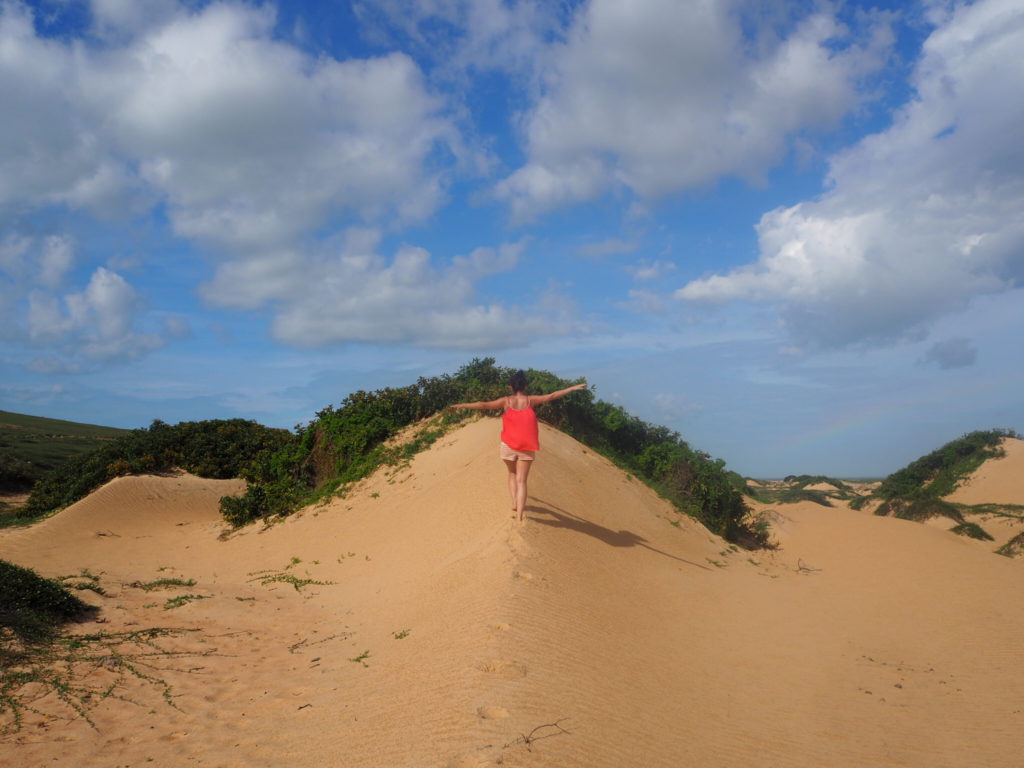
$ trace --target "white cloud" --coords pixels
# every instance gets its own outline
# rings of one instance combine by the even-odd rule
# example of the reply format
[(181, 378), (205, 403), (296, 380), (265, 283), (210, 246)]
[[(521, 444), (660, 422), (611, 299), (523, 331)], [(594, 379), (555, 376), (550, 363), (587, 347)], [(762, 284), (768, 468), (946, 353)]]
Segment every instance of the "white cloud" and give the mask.
[[(783, 156), (791, 137), (803, 131), (831, 127), (861, 100), (856, 87), (862, 77), (880, 65), (891, 38), (882, 16), (857, 40), (825, 7), (796, 22), (786, 35), (776, 37), (769, 19), (757, 17), (757, 6), (740, 1), (683, 5), (673, 0), (594, 0), (579, 11), (565, 42), (550, 49), (543, 96), (524, 119), (528, 162), (496, 186), (497, 196), (510, 202), (515, 217), (525, 219), (552, 208), (594, 198), (615, 187), (624, 187), (647, 199), (710, 183), (726, 174), (757, 180)], [(744, 22), (758, 29), (754, 39), (744, 34)]]
[(146, 8), (113, 0), (93, 5), (97, 26), (117, 32), (106, 46), (88, 46), (41, 38), (35, 33), (31, 11), (19, 2), (0, 5), (0, 95), (6, 116), (0, 123), (0, 207), (62, 204), (106, 214), (129, 207), (128, 198), (147, 203), (164, 201), (176, 233), (216, 247), (230, 249), (287, 244), (336, 215), (404, 222), (420, 220), (434, 211), (445, 196), (442, 178), (434, 163), (436, 152), (456, 136), (441, 112), (442, 103), (428, 91), (417, 65), (404, 54), (340, 61), (327, 57), (314, 58), (274, 36), (273, 10), (217, 1), (194, 12), (178, 4), (152, 1)]
[(561, 335), (574, 329), (571, 310), (545, 294), (526, 307), (476, 300), (476, 282), (485, 277), (514, 269), (526, 241), (489, 248), (478, 248), (466, 256), (456, 256), (446, 267), (433, 266), (430, 254), (420, 247), (402, 246), (390, 260), (376, 253), (379, 237), (371, 229), (350, 231), (338, 253), (316, 256), (297, 251), (269, 253), (262, 257), (228, 262), (220, 267), (213, 281), (201, 290), (212, 305), (251, 309), (269, 306), (273, 314), (273, 333), (277, 339), (295, 346), (315, 346), (348, 342), (413, 343), (421, 346), (481, 349), (523, 346), (539, 335)]
[(35, 337), (38, 331), (46, 335), (67, 335), (63, 340), (64, 346), (75, 345), (85, 358), (96, 361), (137, 357), (164, 345), (164, 339), (158, 334), (140, 332), (137, 328), (137, 318), (143, 308), (141, 299), (135, 290), (120, 275), (100, 266), (94, 273), (84, 291), (64, 296), (64, 312), (57, 311), (54, 302), (46, 302), (46, 316), (38, 329), (32, 322), (30, 313), (30, 333)]
[(632, 273), (635, 280), (640, 281), (647, 281), (662, 280), (672, 273), (676, 270), (676, 265), (672, 262), (661, 260), (643, 260), (638, 263), (629, 267), (628, 270)]
[(173, 318), (166, 319), (163, 329), (152, 332), (142, 330), (146, 308), (137, 291), (119, 274), (104, 267), (97, 267), (82, 290), (62, 293), (60, 289), (69, 279), (69, 272), (76, 259), (74, 242), (65, 235), (52, 235), (36, 238), (15, 233), (8, 236), (0, 245), (0, 313), (3, 324), (2, 337), (16, 345), (48, 351), (29, 362), (28, 367), (37, 372), (70, 372), (81, 370), (83, 361), (98, 362), (136, 358), (164, 345), (167, 338), (182, 334), (182, 322)]
[(75, 256), (74, 245), (70, 238), (65, 235), (50, 235), (45, 238), (40, 256), (39, 272), (38, 281), (45, 286), (54, 287), (58, 286), (64, 279), (74, 262)]
[(867, 138), (832, 159), (828, 191), (822, 198), (766, 213), (757, 227), (761, 254), (758, 263), (691, 282), (676, 293), (681, 299), (715, 301), (741, 299), (778, 303), (783, 320), (799, 342), (830, 345), (924, 333), (934, 319), (965, 307), (973, 295), (1013, 288), (1024, 274), (1024, 155), (1018, 134), (1024, 122), (1024, 104), (1019, 87), (1024, 78), (1024, 8), (1013, 0), (990, 0), (957, 7), (926, 41), (912, 81), (916, 92), (888, 129)]

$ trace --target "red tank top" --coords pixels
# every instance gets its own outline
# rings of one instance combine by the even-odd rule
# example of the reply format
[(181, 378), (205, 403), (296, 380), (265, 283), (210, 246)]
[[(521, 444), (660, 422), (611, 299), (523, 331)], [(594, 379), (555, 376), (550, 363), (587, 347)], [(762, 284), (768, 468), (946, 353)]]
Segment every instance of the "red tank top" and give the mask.
[(513, 450), (522, 451), (533, 451), (539, 449), (539, 441), (538, 424), (536, 416), (531, 405), (522, 410), (512, 409), (509, 401), (503, 413), (503, 428), (500, 439)]

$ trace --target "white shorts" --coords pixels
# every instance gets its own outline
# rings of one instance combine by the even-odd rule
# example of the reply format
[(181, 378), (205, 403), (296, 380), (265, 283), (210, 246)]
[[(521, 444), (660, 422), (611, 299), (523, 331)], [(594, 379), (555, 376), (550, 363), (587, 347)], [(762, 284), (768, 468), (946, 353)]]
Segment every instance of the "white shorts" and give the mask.
[(535, 451), (530, 450), (526, 451), (518, 451), (511, 448), (503, 441), (500, 442), (500, 456), (502, 460), (507, 461), (517, 461), (515, 460), (531, 461), (535, 459)]

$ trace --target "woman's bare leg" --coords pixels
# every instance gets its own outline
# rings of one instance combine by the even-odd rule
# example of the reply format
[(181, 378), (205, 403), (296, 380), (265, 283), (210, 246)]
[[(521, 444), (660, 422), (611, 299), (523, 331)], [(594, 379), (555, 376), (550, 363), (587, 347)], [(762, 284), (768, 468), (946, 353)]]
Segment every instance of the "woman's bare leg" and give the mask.
[(507, 482), (511, 498), (512, 509), (515, 513), (516, 509), (517, 486), (516, 477), (517, 471), (516, 466), (518, 462), (515, 459), (511, 460), (504, 460), (504, 462), (508, 470)]
[(517, 521), (522, 522), (524, 519), (524, 510), (527, 497), (527, 480), (533, 461), (527, 460), (521, 460), (516, 462), (516, 471), (515, 482), (516, 488), (515, 501)]

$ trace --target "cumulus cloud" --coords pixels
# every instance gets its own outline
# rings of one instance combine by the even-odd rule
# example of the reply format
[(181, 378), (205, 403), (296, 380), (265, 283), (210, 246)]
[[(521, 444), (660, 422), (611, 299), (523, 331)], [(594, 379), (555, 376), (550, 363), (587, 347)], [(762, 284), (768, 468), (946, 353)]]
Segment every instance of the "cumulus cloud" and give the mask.
[(69, 272), (76, 259), (75, 243), (64, 235), (34, 237), (13, 233), (0, 242), (0, 318), (3, 322), (2, 338), (28, 348), (49, 350), (31, 361), (27, 367), (38, 372), (72, 372), (82, 369), (84, 362), (102, 362), (135, 358), (163, 346), (167, 339), (181, 333), (183, 320), (173, 317), (156, 330), (144, 331), (146, 307), (138, 292), (118, 273), (102, 266), (93, 271), (86, 285), (79, 290), (69, 287)]
[(520, 346), (539, 335), (558, 335), (574, 330), (568, 309), (544, 295), (531, 305), (519, 306), (476, 300), (476, 283), (485, 277), (514, 269), (526, 242), (504, 244), (496, 248), (479, 248), (465, 256), (456, 256), (445, 266), (435, 266), (426, 249), (404, 245), (390, 259), (376, 253), (380, 235), (372, 230), (358, 229), (348, 232), (337, 253), (313, 255), (298, 251), (269, 253), (264, 257), (232, 261), (221, 266), (213, 281), (202, 289), (205, 297), (212, 305), (251, 309), (269, 305), (274, 316), (273, 333), (281, 341), (300, 347), (349, 342), (415, 343), (422, 346), (478, 349)]
[(137, 318), (142, 308), (141, 299), (135, 290), (120, 275), (100, 266), (92, 275), (88, 284), (81, 292), (65, 295), (61, 303), (56, 297), (39, 292), (30, 295), (28, 332), (33, 342), (59, 340), (64, 349), (70, 349), (89, 360), (100, 361), (137, 357), (164, 345), (164, 339), (156, 333), (142, 333), (137, 328)]
[(680, 299), (699, 301), (753, 300), (778, 304), (782, 319), (799, 342), (827, 346), (923, 335), (934, 318), (964, 308), (971, 296), (1013, 288), (1024, 273), (1024, 152), (1018, 134), (1024, 122), (1024, 100), (1018, 97), (1024, 74), (1024, 9), (1014, 0), (989, 0), (951, 9), (926, 41), (912, 80), (915, 93), (886, 130), (866, 138), (831, 160), (828, 190), (821, 198), (765, 213), (758, 226), (759, 262), (688, 283), (676, 293)]
[(104, 213), (117, 208), (129, 197), (166, 204), (175, 232), (220, 249), (237, 249), (290, 241), (336, 215), (415, 222), (432, 213), (444, 198), (443, 181), (431, 161), (454, 132), (441, 113), (442, 103), (428, 91), (417, 65), (405, 54), (341, 61), (327, 57), (314, 58), (274, 36), (275, 17), (270, 7), (214, 2), (195, 12), (177, 4), (152, 0), (146, 5), (105, 0), (92, 6), (97, 25), (118, 33), (106, 47), (83, 46), (37, 36), (31, 11), (19, 2), (0, 5), (0, 100), (5, 106), (5, 119), (0, 122), (0, 204), (63, 205)]
[[(497, 185), (496, 194), (509, 203), (516, 218), (525, 219), (558, 206), (593, 199), (613, 188), (623, 187), (644, 198), (655, 198), (716, 180), (725, 174), (757, 180), (783, 156), (792, 135), (832, 127), (860, 101), (858, 82), (882, 63), (891, 38), (884, 16), (879, 16), (856, 35), (825, 6), (779, 32), (770, 19), (757, 16), (759, 6), (741, 1), (685, 5), (671, 0), (593, 0), (579, 11), (563, 43), (554, 45), (545, 61), (548, 67), (541, 98), (523, 119), (529, 161)], [(745, 26), (758, 30), (753, 37), (743, 31)]]
[[(429, 89), (418, 65), (405, 53), (342, 60), (309, 54), (277, 33), (273, 6), (215, 2), (198, 6), (165, 0), (94, 0), (91, 7), (95, 45), (39, 35), (31, 8), (17, 1), (0, 2), (0, 99), (6, 115), (0, 123), (0, 212), (64, 207), (101, 216), (129, 215), (160, 207), (175, 234), (200, 243), (215, 260), (215, 278), (200, 291), (212, 305), (242, 310), (271, 308), (274, 336), (289, 344), (311, 345), (358, 340), (466, 347), (523, 343), (530, 334), (563, 333), (566, 317), (547, 306), (515, 306), (476, 299), (476, 282), (515, 264), (521, 244), (480, 250), (438, 265), (423, 250), (406, 246), (389, 258), (377, 254), (380, 232), (425, 219), (444, 201), (449, 154), (461, 151), (459, 134), (442, 98)], [(36, 346), (73, 346), (90, 360), (121, 359), (141, 354), (188, 332), (172, 320), (148, 334), (139, 331), (144, 301), (108, 262), (79, 293), (60, 290), (74, 262), (72, 242), (59, 236), (41, 243), (9, 237), (0, 243), (0, 266), (25, 292), (17, 299), (0, 284), (0, 313), (19, 324), (22, 339)], [(439, 4), (426, 15), (446, 14), (464, 33), (459, 47), (462, 64), (484, 66), (513, 55), (527, 60), (537, 4), (516, 9), (496, 1), (489, 4)], [(340, 254), (328, 259), (321, 239), (341, 230), (348, 232)], [(38, 367), (56, 370), (51, 359), (41, 358)]]

